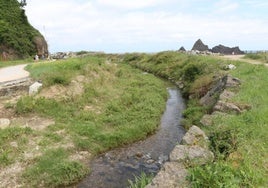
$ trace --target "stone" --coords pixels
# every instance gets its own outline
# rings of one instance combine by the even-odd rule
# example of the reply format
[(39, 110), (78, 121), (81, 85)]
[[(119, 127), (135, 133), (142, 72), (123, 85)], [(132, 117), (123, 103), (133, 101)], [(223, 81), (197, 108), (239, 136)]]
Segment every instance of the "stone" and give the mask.
[(175, 162), (182, 163), (188, 166), (197, 166), (206, 164), (213, 161), (214, 159), (214, 154), (209, 150), (205, 148), (198, 146), (197, 146), (178, 145), (177, 145), (171, 153), (170, 156), (170, 160), (171, 162)]
[(226, 67), (231, 70), (237, 69), (236, 68), (236, 66), (232, 64), (230, 64)]
[(208, 114), (206, 114), (201, 118), (200, 123), (204, 126), (211, 126), (213, 123), (213, 116)]
[(43, 36), (36, 36), (38, 37), (34, 37), (33, 41), (35, 45), (37, 51), (37, 55), (41, 58), (47, 58), (49, 53), (48, 52), (48, 46), (46, 41)]
[(206, 95), (201, 98), (199, 102), (200, 102), (201, 105), (205, 106), (210, 107), (214, 106), (217, 102), (217, 96), (219, 96), (225, 88), (225, 87), (227, 80), (227, 76), (223, 76), (222, 78), (218, 79), (212, 87), (206, 94)]
[(0, 128), (7, 128), (10, 124), (11, 123), (9, 119), (5, 118), (0, 118)]
[(162, 168), (156, 176), (155, 176), (150, 184), (145, 187), (148, 188), (181, 188), (188, 187), (189, 185), (189, 181), (188, 183), (186, 179), (187, 175), (187, 171), (184, 166), (183, 164), (175, 162), (166, 162), (163, 166)]
[(29, 88), (29, 95), (32, 95), (37, 94), (40, 89), (43, 85), (43, 84), (39, 82), (36, 82), (32, 84)]
[(227, 100), (235, 96), (235, 93), (230, 91), (224, 90), (221, 94), (219, 98), (219, 100)]
[(231, 48), (220, 44), (220, 45), (214, 47), (210, 50), (214, 53), (218, 53), (228, 55), (236, 55), (243, 54), (245, 53), (238, 48), (240, 47), (233, 47)]
[(185, 48), (182, 46), (179, 50), (179, 51), (184, 52), (186, 52)]
[(225, 88), (229, 88), (238, 87), (241, 83), (241, 81), (237, 78), (233, 77), (229, 75), (228, 74), (226, 83)]
[(204, 44), (201, 40), (202, 39), (198, 39), (195, 43), (192, 48), (192, 51), (196, 50), (199, 51), (208, 51), (209, 50), (208, 46)]
[(221, 101), (218, 101), (216, 105), (215, 105), (213, 110), (215, 111), (219, 111), (225, 113), (231, 113), (240, 114), (242, 112), (240, 108), (237, 106), (235, 104), (223, 101), (219, 100)]
[(205, 134), (203, 130), (202, 130), (198, 127), (194, 125), (188, 130), (182, 139), (182, 144), (191, 146), (196, 145), (203, 147), (207, 147), (208, 145), (208, 138)]

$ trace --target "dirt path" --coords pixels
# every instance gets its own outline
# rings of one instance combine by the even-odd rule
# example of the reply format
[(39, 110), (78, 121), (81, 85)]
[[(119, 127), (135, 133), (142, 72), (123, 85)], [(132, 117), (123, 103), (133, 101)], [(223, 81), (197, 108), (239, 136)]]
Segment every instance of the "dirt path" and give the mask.
[(242, 58), (246, 55), (223, 55), (225, 56), (220, 56), (226, 59), (234, 60), (238, 60), (252, 64), (259, 65), (259, 64), (263, 64), (268, 67), (268, 64), (263, 63), (258, 61), (249, 59), (246, 59)]
[(3, 82), (11, 81), (20, 79), (29, 77), (29, 72), (23, 69), (28, 65), (26, 64), (22, 64), (24, 65), (10, 66), (12, 67), (1, 68), (0, 71), (0, 83)]

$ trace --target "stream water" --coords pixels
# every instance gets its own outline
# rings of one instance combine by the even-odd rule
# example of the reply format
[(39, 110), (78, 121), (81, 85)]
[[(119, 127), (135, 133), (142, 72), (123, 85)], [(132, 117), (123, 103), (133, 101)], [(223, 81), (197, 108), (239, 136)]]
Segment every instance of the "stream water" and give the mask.
[(78, 184), (78, 188), (124, 188), (128, 186), (128, 180), (132, 180), (143, 172), (147, 174), (156, 174), (160, 169), (162, 164), (167, 161), (170, 153), (176, 144), (181, 141), (181, 140), (186, 131), (179, 125), (184, 107), (184, 103), (182, 98), (178, 89), (174, 88), (168, 88), (169, 96), (166, 105), (166, 109), (161, 120), (161, 125), (158, 131), (153, 135), (142, 141), (137, 142), (128, 146), (110, 151), (93, 160), (90, 165), (91, 172), (83, 181)]

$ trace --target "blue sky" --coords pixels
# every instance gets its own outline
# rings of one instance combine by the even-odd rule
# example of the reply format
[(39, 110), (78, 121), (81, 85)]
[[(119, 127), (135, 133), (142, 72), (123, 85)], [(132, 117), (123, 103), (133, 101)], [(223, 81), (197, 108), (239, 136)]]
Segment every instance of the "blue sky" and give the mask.
[(268, 50), (268, 0), (156, 0), (45, 0), (27, 0), (26, 13), (31, 24), (41, 32), (46, 38), (51, 52), (64, 51), (81, 51), (79, 50), (114, 52), (156, 52), (166, 50), (176, 50), (183, 46), (188, 50), (192, 48), (194, 42), (199, 38), (211, 48), (216, 45), (221, 44), (232, 47), (238, 46), (243, 50)]

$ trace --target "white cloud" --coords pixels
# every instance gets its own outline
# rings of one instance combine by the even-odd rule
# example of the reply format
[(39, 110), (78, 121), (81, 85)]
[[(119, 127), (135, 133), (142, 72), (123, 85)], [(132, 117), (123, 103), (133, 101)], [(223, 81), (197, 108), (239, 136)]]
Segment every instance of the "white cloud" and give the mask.
[[(227, 17), (219, 17), (218, 14), (212, 12), (210, 16), (204, 15), (192, 14), (191, 10), (177, 11), (176, 6), (186, 3), (185, 0), (181, 0), (174, 4), (175, 0), (151, 0), (123, 1), (117, 0), (113, 1), (103, 0), (88, 1), (84, 0), (59, 0), (55, 1), (49, 0), (45, 1), (41, 0), (27, 0), (28, 4), (26, 8), (26, 13), (31, 23), (43, 33), (48, 40), (51, 51), (102, 50), (109, 52), (124, 51), (157, 51), (171, 49), (176, 49), (183, 45), (189, 49), (196, 40), (200, 38), (211, 47), (220, 43), (228, 45), (240, 45), (240, 43), (246, 44), (246, 40), (257, 46), (262, 46), (258, 43), (265, 43), (257, 37), (260, 36), (268, 43), (267, 39), (268, 27), (267, 21), (246, 18), (237, 16)], [(222, 11), (232, 11), (239, 8), (239, 5), (229, 7), (228, 0), (224, 0), (216, 4), (222, 8)], [(172, 7), (168, 10), (160, 8), (163, 6), (167, 6), (169, 2)], [(215, 8), (215, 3), (211, 5), (211, 9)], [(143, 10), (143, 8), (150, 8), (150, 11)], [(159, 8), (153, 10), (154, 5)], [(130, 11), (123, 11), (128, 8)], [(187, 3), (195, 2), (194, 0)]]

